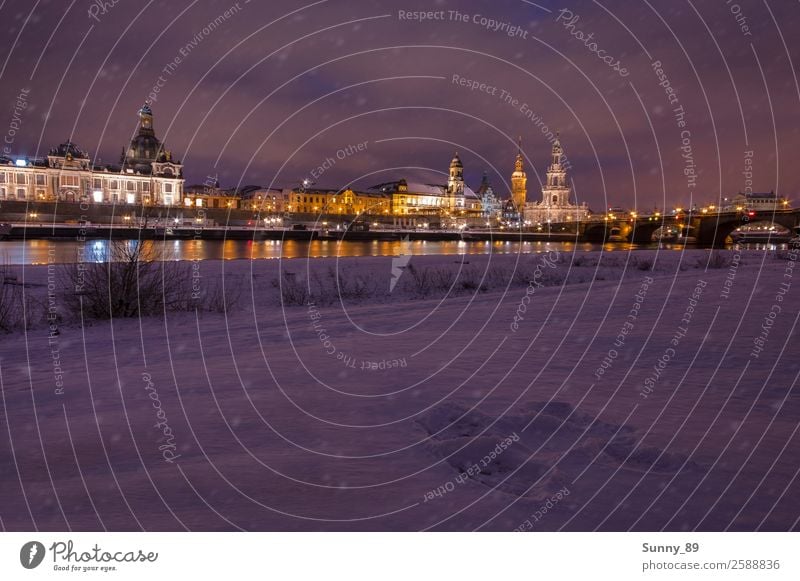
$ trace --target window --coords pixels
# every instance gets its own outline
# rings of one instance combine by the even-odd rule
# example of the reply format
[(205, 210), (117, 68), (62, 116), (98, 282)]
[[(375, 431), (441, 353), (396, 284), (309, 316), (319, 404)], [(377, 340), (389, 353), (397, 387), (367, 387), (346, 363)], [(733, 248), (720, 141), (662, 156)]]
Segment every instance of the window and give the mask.
[(126, 196), (126, 200), (128, 204), (134, 204), (135, 202), (135, 198), (136, 198), (135, 194), (131, 193), (127, 193)]
[(126, 190), (129, 191), (135, 191), (135, 183), (132, 181), (127, 181), (126, 184)]
[(0, 198), (6, 199), (6, 193), (7, 195), (6, 189), (5, 187), (0, 187)]
[(167, 193), (172, 193), (173, 191), (173, 184), (169, 183), (165, 183), (164, 186), (164, 192)]
[(119, 185), (117, 180), (111, 180), (110, 183), (110, 189), (115, 190), (119, 189)]
[(79, 177), (72, 175), (62, 175), (60, 178), (60, 182), (61, 186), (74, 187), (79, 187)]
[(95, 203), (99, 203), (103, 202), (103, 192), (101, 191), (97, 191), (93, 192), (93, 199)]
[(6, 183), (6, 173), (4, 172), (0, 172), (0, 183)]
[(16, 183), (20, 185), (23, 185), (27, 183), (26, 176), (24, 173), (17, 173), (16, 176)]
[(144, 182), (140, 185), (142, 185), (142, 192), (150, 192), (150, 183), (148, 182)]
[(164, 204), (169, 206), (173, 204), (173, 197), (169, 195), (165, 195), (164, 198)]
[(103, 189), (102, 188), (102, 179), (96, 177), (93, 181), (93, 188), (97, 190)]
[(43, 174), (37, 174), (35, 178), (35, 182), (37, 186), (42, 186), (46, 185), (46, 176)]
[(201, 198), (197, 198), (195, 201), (195, 205), (198, 207), (202, 207), (203, 205), (203, 201)]
[(26, 196), (26, 193), (25, 188), (17, 188), (17, 199), (24, 200)]
[(38, 189), (37, 192), (37, 198), (40, 199), (45, 199), (46, 197), (46, 191), (43, 189)]

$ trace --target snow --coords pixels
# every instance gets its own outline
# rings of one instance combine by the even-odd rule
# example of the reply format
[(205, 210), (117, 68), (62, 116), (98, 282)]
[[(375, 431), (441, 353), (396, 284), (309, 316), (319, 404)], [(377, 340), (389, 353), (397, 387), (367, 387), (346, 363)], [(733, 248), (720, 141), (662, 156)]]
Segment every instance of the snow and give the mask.
[[(150, 318), (109, 321), (64, 320), (53, 339), (44, 323), (0, 339), (3, 483), (0, 489), (0, 514), (5, 530), (518, 530), (785, 530), (798, 528), (798, 420), (798, 288), (785, 253), (696, 250), (412, 258), (391, 294), (392, 257), (269, 261), (204, 261), (196, 264), (204, 293), (223, 281), (239, 302), (227, 312), (178, 312)], [(47, 266), (19, 268), (32, 296), (47, 296)], [(752, 356), (755, 341), (777, 303), (780, 307), (758, 357)], [(670, 347), (675, 350), (648, 392), (643, 385)], [(645, 283), (646, 294), (621, 345), (619, 336)], [(63, 394), (57, 393), (54, 360), (63, 368)], [(310, 280), (313, 306), (301, 299)], [(612, 348), (617, 356), (597, 375)], [(692, 307), (698, 280), (706, 286)], [(784, 282), (791, 284), (780, 302), (776, 299)]]

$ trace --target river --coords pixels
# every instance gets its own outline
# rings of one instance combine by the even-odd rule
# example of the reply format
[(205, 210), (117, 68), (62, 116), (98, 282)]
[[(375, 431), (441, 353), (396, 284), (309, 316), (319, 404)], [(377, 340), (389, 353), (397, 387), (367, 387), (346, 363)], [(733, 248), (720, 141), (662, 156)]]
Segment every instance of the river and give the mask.
[[(564, 252), (583, 252), (603, 249), (607, 251), (624, 251), (659, 248), (657, 243), (644, 245), (619, 242), (601, 244), (558, 242), (414, 241), (371, 241), (367, 242), (345, 241), (283, 241), (269, 240), (261, 241), (170, 240), (166, 241), (145, 241), (141, 243), (155, 250), (158, 256), (171, 260), (268, 259), (382, 256), (394, 256), (402, 254), (423, 255), (457, 255), (534, 253), (552, 250)], [(84, 242), (44, 239), (0, 241), (0, 261), (4, 264), (19, 265), (103, 261), (110, 243), (106, 240), (91, 240)], [(778, 248), (786, 245), (751, 244), (741, 246), (749, 249)], [(678, 244), (662, 244), (661, 249), (681, 250), (682, 246)], [(122, 243), (133, 244), (138, 242), (128, 241)]]

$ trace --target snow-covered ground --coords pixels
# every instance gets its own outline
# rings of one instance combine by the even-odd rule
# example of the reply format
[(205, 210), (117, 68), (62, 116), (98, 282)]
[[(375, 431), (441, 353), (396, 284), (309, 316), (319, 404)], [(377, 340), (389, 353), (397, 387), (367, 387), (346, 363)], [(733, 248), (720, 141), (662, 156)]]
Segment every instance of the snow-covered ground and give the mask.
[[(195, 293), (214, 294), (224, 288), (232, 304), (225, 313), (209, 309), (110, 322), (65, 317), (54, 335), (44, 323), (0, 338), (0, 375), (2, 379), (0, 519), (5, 530), (423, 530), (797, 530), (800, 458), (798, 378), (800, 276), (791, 253), (692, 250), (489, 256), (202, 262), (190, 266)], [(48, 268), (44, 265), (16, 271), (26, 290), (47, 305)], [(50, 307), (63, 308), (58, 293)]]

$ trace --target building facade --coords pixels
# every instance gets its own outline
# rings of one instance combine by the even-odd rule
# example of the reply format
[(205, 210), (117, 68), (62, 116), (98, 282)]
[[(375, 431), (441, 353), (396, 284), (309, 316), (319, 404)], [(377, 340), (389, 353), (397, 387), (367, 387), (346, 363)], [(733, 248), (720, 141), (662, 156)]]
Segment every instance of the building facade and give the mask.
[(341, 190), (311, 189), (301, 188), (303, 189), (289, 190), (288, 203), (285, 210), (290, 213), (327, 214), (347, 215), (368, 214), (374, 215), (383, 214), (389, 214), (391, 210), (391, 197), (379, 192), (369, 192), (358, 191), (348, 188)]
[(589, 208), (585, 203), (580, 205), (571, 203), (571, 188), (568, 184), (567, 171), (563, 161), (563, 151), (558, 135), (553, 144), (551, 154), (551, 162), (546, 173), (546, 182), (542, 188), (542, 200), (537, 203), (529, 203), (524, 206), (524, 220), (527, 225), (539, 225), (549, 223), (562, 223), (585, 220), (589, 214)]
[(780, 196), (773, 191), (761, 193), (755, 192), (739, 193), (731, 199), (731, 201), (722, 209), (728, 211), (739, 211), (746, 210), (770, 212), (780, 210), (789, 209), (790, 203), (786, 197)]
[(489, 182), (488, 173), (484, 171), (481, 183), (476, 193), (480, 201), (480, 211), (481, 217), (488, 220), (501, 218), (503, 209), (503, 203), (495, 194), (493, 188)]
[(49, 201), (106, 204), (155, 205), (173, 206), (182, 204), (183, 194), (182, 166), (154, 135), (152, 110), (146, 104), (139, 112), (139, 122), (136, 134), (128, 147), (123, 150), (119, 165), (100, 166), (93, 163), (88, 154), (70, 140), (54, 148), (44, 158), (0, 157), (0, 200)]
[(379, 184), (368, 189), (369, 193), (386, 197), (390, 200), (388, 213), (397, 216), (467, 216), (473, 214), (480, 216), (481, 210), (481, 198), (465, 184), (463, 173), (464, 167), (457, 152), (450, 163), (447, 184), (427, 184), (409, 181), (404, 178), (396, 181)]

